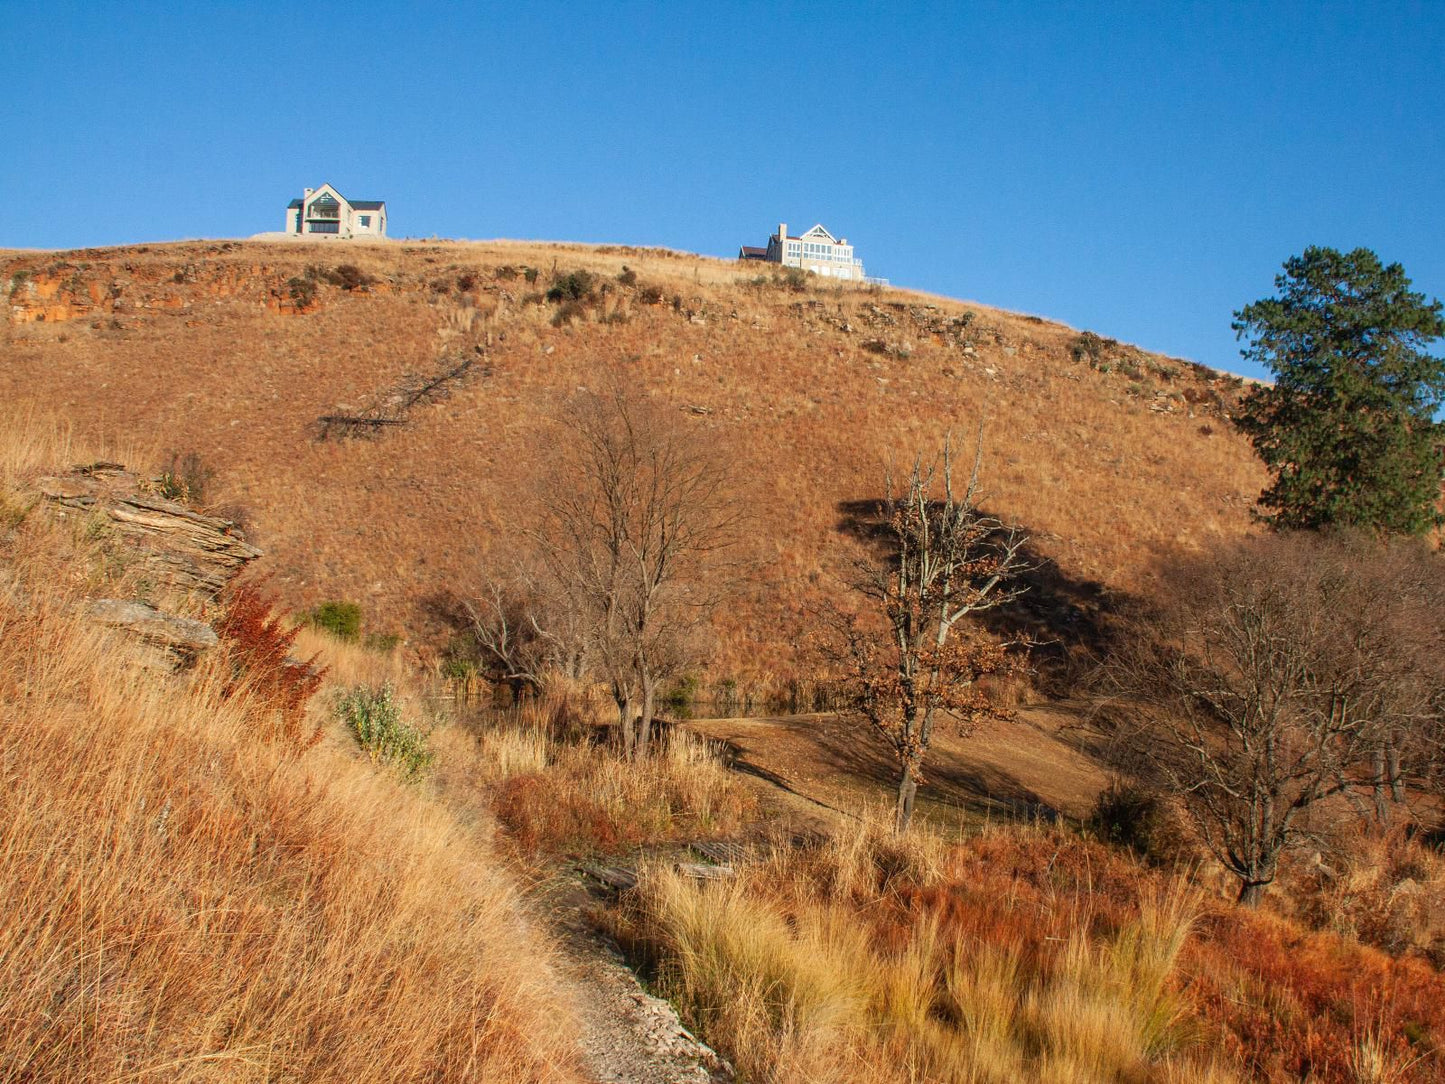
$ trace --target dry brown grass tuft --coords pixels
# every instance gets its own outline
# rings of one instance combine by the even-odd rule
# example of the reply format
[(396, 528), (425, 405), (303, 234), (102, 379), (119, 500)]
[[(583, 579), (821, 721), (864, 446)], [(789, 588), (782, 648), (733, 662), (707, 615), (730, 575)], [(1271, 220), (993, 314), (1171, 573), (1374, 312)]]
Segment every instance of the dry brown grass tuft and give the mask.
[(623, 923), (623, 931), (654, 960), (664, 986), (696, 1025), (737, 1059), (747, 1078), (781, 1082), (835, 1079), (1007, 1082), (1030, 1080), (1077, 1082), (1230, 1079), (1191, 1050), (1173, 977), (1198, 904), (1183, 886), (1146, 883), (1113, 925), (1099, 923), (1101, 908), (1087, 891), (1054, 902), (1066, 909), (1041, 935), (1037, 915), (1024, 916), (1013, 899), (999, 899), (992, 917), (963, 915), (948, 892), (962, 871), (956, 850), (922, 833), (899, 840), (876, 814), (838, 833), (813, 852), (781, 852), (730, 881), (697, 883), (660, 868), (644, 879)]
[[(130, 1081), (391, 1080), (567, 1081), (577, 1079), (569, 1009), (550, 983), (549, 948), (529, 924), (514, 891), (485, 848), (440, 805), (378, 773), (333, 743), (298, 756), (255, 739), (254, 705), (244, 692), (228, 698), (204, 671), (182, 678), (137, 668), (123, 643), (85, 626), (73, 615), (97, 548), (68, 524), (39, 509), (0, 537), (0, 710), (6, 726), (0, 773), (0, 1065), (5, 1079)], [(62, 438), (40, 449), (27, 432), (0, 432), (0, 492), (15, 500), (17, 478), (70, 456)]]
[(437, 733), (442, 790), (456, 799), (492, 807), (514, 845), (527, 858), (570, 853), (617, 853), (652, 844), (704, 840), (738, 833), (754, 811), (755, 800), (738, 778), (725, 767), (715, 744), (676, 729), (662, 736), (653, 752), (639, 761), (625, 760), (614, 750), (595, 744), (592, 712), (576, 710), (572, 696), (555, 695), (495, 715), (470, 728), (458, 726)]

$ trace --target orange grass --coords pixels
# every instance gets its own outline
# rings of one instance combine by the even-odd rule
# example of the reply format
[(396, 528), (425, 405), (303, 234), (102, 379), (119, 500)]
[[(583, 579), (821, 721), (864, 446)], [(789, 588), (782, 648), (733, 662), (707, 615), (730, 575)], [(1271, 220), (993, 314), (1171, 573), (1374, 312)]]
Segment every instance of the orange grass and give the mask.
[(1148, 871), (1119, 853), (1050, 828), (993, 828), (954, 846), (921, 833), (902, 840), (887, 833), (884, 819), (864, 819), (811, 850), (784, 849), (723, 884), (691, 884), (661, 869), (650, 874), (620, 920), (622, 934), (648, 958), (692, 1022), (758, 1080), (867, 1079), (881, 1081), (1129, 1081), (1313, 1080), (1349, 1084), (1370, 1079), (1423, 1082), (1439, 1079), (1439, 1042), (1445, 1035), (1445, 978), (1423, 962), (1395, 960), (1331, 934), (1307, 932), (1286, 919), (1245, 912)]
[[(252, 705), (244, 694), (227, 698), (205, 670), (185, 679), (135, 667), (125, 644), (78, 621), (76, 589), (92, 579), (80, 573), (96, 552), (46, 509), (36, 508), (0, 532), (0, 879), (0, 1073), (7, 1080), (143, 1081), (576, 1080), (574, 1034), (566, 995), (555, 990), (549, 947), (527, 919), (513, 888), (484, 845), (439, 804), (373, 770), (343, 745), (329, 741), (300, 756), (256, 740)], [(15, 502), (25, 473), (42, 466), (25, 433), (0, 433), (0, 494)]]

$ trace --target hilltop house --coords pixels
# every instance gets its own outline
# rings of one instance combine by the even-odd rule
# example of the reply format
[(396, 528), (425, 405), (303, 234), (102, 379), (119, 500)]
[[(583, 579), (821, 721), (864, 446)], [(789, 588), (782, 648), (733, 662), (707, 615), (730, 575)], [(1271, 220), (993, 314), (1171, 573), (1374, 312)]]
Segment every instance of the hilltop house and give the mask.
[(302, 199), (292, 199), (286, 210), (285, 235), (329, 240), (337, 239), (384, 238), (386, 234), (386, 211), (384, 201), (348, 200), (329, 184), (323, 184), (319, 189), (306, 188)]
[(807, 270), (823, 276), (861, 281), (865, 278), (862, 260), (854, 257), (853, 250), (845, 238), (836, 238), (821, 224), (816, 225), (801, 236), (788, 236), (786, 224), (780, 224), (775, 235), (771, 236), (765, 248), (741, 246), (738, 258), (742, 260), (758, 260)]

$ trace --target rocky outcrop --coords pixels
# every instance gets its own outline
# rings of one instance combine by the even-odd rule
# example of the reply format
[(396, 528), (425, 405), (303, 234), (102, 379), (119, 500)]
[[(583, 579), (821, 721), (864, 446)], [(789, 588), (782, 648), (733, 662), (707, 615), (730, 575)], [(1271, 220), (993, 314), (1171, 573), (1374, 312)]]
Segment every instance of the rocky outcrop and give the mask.
[(182, 504), (145, 491), (153, 485), (117, 463), (96, 463), (64, 474), (42, 478), (38, 483), (40, 493), (63, 508), (82, 510), (101, 519), (102, 524), (132, 544), (152, 579), (182, 595), (198, 595), (207, 600), (215, 597), (234, 576), (262, 554), (242, 538), (231, 521), (196, 512)]
[(190, 665), (203, 652), (216, 646), (218, 639), (214, 630), (204, 622), (165, 613), (144, 602), (118, 599), (93, 599), (86, 606), (86, 614), (98, 624), (126, 631), (154, 650), (161, 660), (173, 665)]

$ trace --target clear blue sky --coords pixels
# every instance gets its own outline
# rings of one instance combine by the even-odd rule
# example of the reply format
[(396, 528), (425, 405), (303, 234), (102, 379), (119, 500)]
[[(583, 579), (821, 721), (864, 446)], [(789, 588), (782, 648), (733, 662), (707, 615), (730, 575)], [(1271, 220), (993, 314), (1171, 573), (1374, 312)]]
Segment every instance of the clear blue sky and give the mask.
[(58, 248), (192, 237), (235, 237), (280, 227), (285, 202), (325, 180), (350, 197), (386, 199), (393, 235), (626, 242), (732, 256), (740, 243), (760, 244), (779, 220), (803, 230), (818, 220), (855, 243), (870, 272), (901, 284), (1047, 316), (1156, 349), (1242, 372), (1230, 313), (1268, 292), (1283, 260), (1310, 244), (1373, 248), (1433, 297), (1445, 294), (1445, 4), (1133, 3), (1066, 4), (456, 3), (42, 3), (0, 0), (0, 246)]

